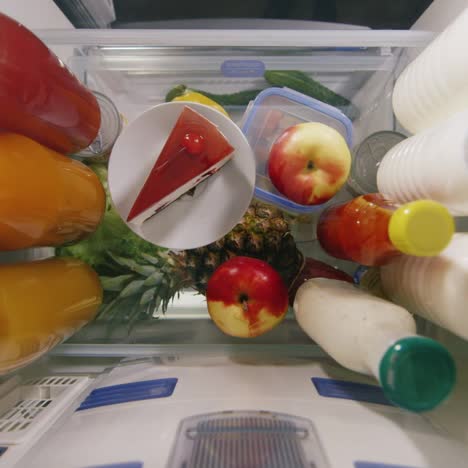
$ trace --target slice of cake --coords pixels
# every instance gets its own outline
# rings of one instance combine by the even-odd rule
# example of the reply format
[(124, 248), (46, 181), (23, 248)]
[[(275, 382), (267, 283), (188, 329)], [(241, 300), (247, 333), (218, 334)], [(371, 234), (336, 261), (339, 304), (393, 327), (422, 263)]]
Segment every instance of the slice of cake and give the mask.
[(184, 107), (161, 152), (134, 203), (126, 221), (140, 224), (164, 208), (207, 178), (217, 172), (232, 157), (234, 149), (214, 124), (204, 117), (189, 107)]

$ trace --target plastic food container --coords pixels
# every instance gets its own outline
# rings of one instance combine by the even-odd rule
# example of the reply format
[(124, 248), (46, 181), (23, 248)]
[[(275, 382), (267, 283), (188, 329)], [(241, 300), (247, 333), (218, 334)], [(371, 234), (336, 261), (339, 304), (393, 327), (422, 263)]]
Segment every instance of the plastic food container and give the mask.
[(286, 128), (304, 122), (320, 122), (337, 130), (345, 139), (350, 148), (352, 144), (352, 124), (349, 118), (336, 108), (320, 101), (289, 89), (272, 87), (262, 91), (248, 107), (243, 120), (242, 129), (254, 152), (256, 159), (256, 178), (255, 197), (265, 202), (273, 204), (284, 210), (297, 215), (313, 213), (322, 209), (323, 205), (300, 205), (286, 198), (275, 189), (268, 176), (267, 165), (271, 146)]

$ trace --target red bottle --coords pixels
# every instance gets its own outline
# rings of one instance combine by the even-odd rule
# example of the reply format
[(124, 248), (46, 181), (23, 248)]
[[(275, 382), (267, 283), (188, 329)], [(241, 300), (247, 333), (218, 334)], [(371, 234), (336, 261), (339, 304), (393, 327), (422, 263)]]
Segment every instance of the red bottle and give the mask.
[(23, 134), (61, 153), (75, 153), (89, 146), (98, 134), (101, 118), (99, 106), (93, 93), (86, 89), (64, 65), (38, 38), (22, 25), (0, 12), (0, 128)]
[(419, 200), (398, 206), (385, 199), (381, 194), (368, 194), (356, 198), (346, 203), (331, 207), (321, 214), (317, 229), (317, 237), (323, 249), (329, 254), (341, 259), (350, 260), (367, 266), (382, 265), (398, 255), (405, 254), (419, 256), (429, 256), (438, 255), (449, 243), (454, 231), (454, 221), (446, 208), (438, 203), (430, 200)]

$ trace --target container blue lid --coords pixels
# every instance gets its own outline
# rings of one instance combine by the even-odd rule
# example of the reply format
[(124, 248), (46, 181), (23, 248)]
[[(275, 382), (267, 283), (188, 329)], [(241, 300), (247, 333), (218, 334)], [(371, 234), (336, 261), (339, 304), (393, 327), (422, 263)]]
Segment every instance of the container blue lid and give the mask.
[[(287, 88), (272, 87), (266, 89), (259, 93), (249, 108), (249, 113), (242, 126), (243, 133), (248, 137), (249, 131), (256, 117), (258, 111), (266, 99), (272, 97), (276, 96), (284, 98), (296, 104), (304, 106), (324, 115), (328, 119), (332, 119), (341, 125), (344, 130), (344, 137), (349, 147), (352, 148), (352, 138), (353, 128), (351, 120), (337, 108), (313, 98)], [(321, 211), (326, 204), (318, 205), (303, 205), (293, 202), (277, 192), (273, 192), (260, 187), (257, 185), (254, 192), (254, 196), (260, 200), (273, 204), (287, 211), (299, 214), (308, 214)]]

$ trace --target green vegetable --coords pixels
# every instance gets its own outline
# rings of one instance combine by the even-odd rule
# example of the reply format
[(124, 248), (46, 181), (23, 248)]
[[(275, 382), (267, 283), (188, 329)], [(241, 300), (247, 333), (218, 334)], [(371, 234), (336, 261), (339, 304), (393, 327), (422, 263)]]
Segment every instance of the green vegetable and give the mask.
[(195, 92), (203, 95), (211, 99), (222, 106), (245, 106), (259, 94), (263, 89), (259, 89), (247, 90), (229, 94), (215, 94), (196, 89), (193, 89), (181, 84), (174, 87), (166, 94), (165, 101), (168, 102), (172, 101), (176, 97), (180, 96), (188, 92)]
[(152, 317), (155, 310), (161, 307), (164, 314), (170, 300), (184, 287), (186, 274), (181, 270), (178, 275), (174, 271), (173, 262), (169, 250), (152, 244), (133, 233), (113, 208), (108, 190), (106, 165), (94, 164), (90, 167), (98, 176), (106, 191), (106, 210), (98, 229), (89, 237), (73, 245), (61, 247), (56, 250), (57, 256), (70, 256), (81, 259), (94, 268), (99, 275), (104, 291), (104, 299), (96, 320), (133, 323), (136, 319)]
[(331, 105), (338, 108), (352, 120), (358, 117), (359, 111), (356, 106), (347, 99), (337, 94), (331, 90), (301, 71), (291, 70), (283, 70), (281, 71), (267, 70), (264, 75), (267, 82), (274, 86), (287, 87)]
[[(58, 248), (55, 253), (59, 256), (71, 256), (82, 260), (94, 268), (101, 275), (108, 276), (114, 276), (116, 272), (121, 271), (120, 265), (124, 262), (129, 270), (140, 272), (139, 270), (144, 268), (146, 274), (150, 274), (157, 269), (150, 266), (142, 266), (131, 259), (137, 259), (143, 255), (154, 255), (155, 251), (163, 252), (165, 249), (155, 246), (136, 235), (126, 225), (112, 206), (108, 195), (107, 178), (107, 168), (103, 165), (95, 164), (90, 166), (98, 176), (106, 191), (107, 197), (104, 217), (96, 231), (89, 237), (75, 244)], [(123, 282), (126, 278), (121, 278)]]
[[(267, 70), (264, 74), (265, 79), (271, 86), (286, 87), (294, 90), (333, 106), (339, 109), (352, 120), (356, 119), (359, 115), (359, 111), (357, 107), (347, 99), (329, 89), (303, 72), (295, 70)], [(165, 99), (167, 103), (176, 97), (180, 96), (187, 92), (194, 92), (199, 93), (211, 99), (222, 106), (245, 106), (251, 101), (255, 99), (262, 89), (257, 89), (247, 90), (229, 94), (215, 94), (201, 90), (189, 88), (186, 85), (180, 84), (171, 89), (167, 94)]]

